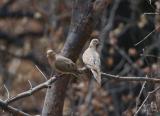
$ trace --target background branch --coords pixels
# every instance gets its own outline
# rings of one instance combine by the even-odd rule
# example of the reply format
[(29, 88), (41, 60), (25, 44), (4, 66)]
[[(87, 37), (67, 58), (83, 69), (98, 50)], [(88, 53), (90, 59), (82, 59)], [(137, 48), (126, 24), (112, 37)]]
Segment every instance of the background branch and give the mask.
[(147, 96), (141, 105), (135, 113), (134, 116), (136, 116), (144, 105), (150, 96), (157, 92), (160, 88), (160, 87), (157, 87), (157, 88), (150, 92), (149, 91)]
[(118, 81), (139, 81), (137, 82), (144, 81), (149, 82), (160, 83), (160, 79), (156, 78), (152, 78), (142, 77), (122, 77), (118, 75), (113, 75), (105, 73), (102, 73), (102, 75), (107, 76), (104, 78), (112, 79)]

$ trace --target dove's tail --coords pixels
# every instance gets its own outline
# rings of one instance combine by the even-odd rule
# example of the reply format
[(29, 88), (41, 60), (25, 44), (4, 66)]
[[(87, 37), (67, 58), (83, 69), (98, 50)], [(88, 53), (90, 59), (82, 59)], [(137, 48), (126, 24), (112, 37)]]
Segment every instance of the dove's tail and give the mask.
[(97, 82), (101, 85), (101, 72), (100, 71), (91, 69), (91, 71), (93, 75)]

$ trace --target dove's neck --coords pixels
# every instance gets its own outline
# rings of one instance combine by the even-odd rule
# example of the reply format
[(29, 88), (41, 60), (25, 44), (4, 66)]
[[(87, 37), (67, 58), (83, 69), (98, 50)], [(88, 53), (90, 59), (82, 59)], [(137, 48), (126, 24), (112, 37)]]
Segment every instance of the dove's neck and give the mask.
[(56, 58), (56, 55), (51, 55), (50, 58), (53, 62)]
[(92, 45), (90, 45), (89, 48), (92, 48), (90, 49), (96, 50), (96, 46)]

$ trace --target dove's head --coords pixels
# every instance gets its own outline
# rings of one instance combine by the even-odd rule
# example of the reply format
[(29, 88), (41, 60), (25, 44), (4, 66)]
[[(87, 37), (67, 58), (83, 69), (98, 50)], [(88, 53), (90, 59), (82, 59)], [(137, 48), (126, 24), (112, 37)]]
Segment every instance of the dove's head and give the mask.
[(48, 51), (47, 49), (47, 58), (54, 60), (56, 55), (56, 54), (53, 50), (49, 49)]
[(99, 43), (99, 40), (97, 39), (92, 39), (90, 43), (89, 47), (95, 47), (96, 48)]

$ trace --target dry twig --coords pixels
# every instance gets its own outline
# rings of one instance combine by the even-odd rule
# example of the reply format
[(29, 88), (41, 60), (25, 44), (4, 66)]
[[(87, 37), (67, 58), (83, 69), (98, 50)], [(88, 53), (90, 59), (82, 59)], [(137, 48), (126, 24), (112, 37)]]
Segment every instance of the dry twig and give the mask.
[(134, 116), (136, 116), (141, 109), (144, 105), (145, 103), (151, 95), (157, 92), (160, 88), (160, 86), (158, 87), (157, 88), (150, 92), (149, 91), (147, 96), (141, 105), (135, 113)]
[(7, 103), (1, 100), (0, 101), (0, 106), (3, 110), (12, 114), (12, 115), (19, 116), (32, 116), (20, 110), (6, 104)]
[(100, 73), (105, 76), (106, 76), (106, 78), (115, 80), (120, 81), (139, 81), (137, 82), (144, 81), (149, 82), (160, 83), (160, 79), (156, 78), (152, 78), (140, 77), (122, 77), (118, 75), (113, 75), (105, 73)]

